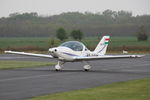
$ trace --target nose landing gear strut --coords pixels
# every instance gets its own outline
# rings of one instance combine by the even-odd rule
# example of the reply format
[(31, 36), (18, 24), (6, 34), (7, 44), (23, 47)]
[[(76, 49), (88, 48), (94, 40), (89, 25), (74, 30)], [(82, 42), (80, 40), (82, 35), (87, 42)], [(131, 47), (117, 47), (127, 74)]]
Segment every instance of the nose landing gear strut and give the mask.
[(63, 65), (65, 62), (60, 61), (59, 60), (57, 65), (55, 65), (55, 69), (56, 71), (60, 71), (62, 69)]

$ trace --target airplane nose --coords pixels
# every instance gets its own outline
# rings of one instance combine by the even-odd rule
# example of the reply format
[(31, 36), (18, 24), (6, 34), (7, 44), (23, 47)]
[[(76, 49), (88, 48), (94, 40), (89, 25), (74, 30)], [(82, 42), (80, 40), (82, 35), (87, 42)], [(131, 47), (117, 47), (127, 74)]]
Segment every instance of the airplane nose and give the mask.
[(57, 52), (57, 49), (55, 48), (50, 48), (49, 51), (51, 53)]
[(50, 48), (49, 50), (49, 54), (53, 56), (54, 57), (58, 57), (57, 54), (58, 51), (57, 48)]
[(53, 51), (50, 47), (49, 52), (52, 53), (53, 53)]

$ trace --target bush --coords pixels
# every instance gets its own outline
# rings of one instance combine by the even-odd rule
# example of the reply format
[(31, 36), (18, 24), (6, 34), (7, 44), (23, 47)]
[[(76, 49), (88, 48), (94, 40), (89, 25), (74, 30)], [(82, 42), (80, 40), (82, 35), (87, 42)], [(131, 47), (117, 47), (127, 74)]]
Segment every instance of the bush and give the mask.
[(144, 41), (148, 40), (148, 36), (145, 31), (144, 28), (144, 26), (140, 26), (142, 27), (139, 27), (139, 31), (137, 33), (137, 37), (138, 41)]
[(71, 36), (72, 38), (81, 40), (83, 37), (83, 33), (79, 30), (74, 30), (71, 32)]
[(68, 38), (68, 36), (64, 28), (59, 28), (56, 32), (56, 34), (57, 32), (56, 37), (62, 41), (63, 41), (63, 40)]

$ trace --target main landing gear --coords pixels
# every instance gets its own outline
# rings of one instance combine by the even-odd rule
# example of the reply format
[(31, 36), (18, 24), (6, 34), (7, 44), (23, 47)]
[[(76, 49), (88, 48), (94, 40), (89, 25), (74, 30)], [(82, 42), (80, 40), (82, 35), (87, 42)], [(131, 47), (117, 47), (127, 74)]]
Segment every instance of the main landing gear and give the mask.
[[(63, 64), (66, 63), (62, 61), (58, 61), (57, 65), (55, 65), (55, 70), (58, 71), (62, 70)], [(88, 62), (84, 62), (86, 61), (82, 62), (84, 63), (84, 67), (83, 65), (84, 71), (88, 71), (92, 68), (91, 67)]]
[(83, 66), (84, 70), (84, 71), (88, 71), (92, 68), (91, 67), (88, 62), (84, 62), (86, 61), (82, 62), (86, 65)]

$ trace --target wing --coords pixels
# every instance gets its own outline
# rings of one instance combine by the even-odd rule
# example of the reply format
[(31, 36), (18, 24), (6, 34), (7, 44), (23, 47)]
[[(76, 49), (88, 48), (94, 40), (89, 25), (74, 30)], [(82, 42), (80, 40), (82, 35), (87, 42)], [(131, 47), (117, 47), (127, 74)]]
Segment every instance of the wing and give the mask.
[(81, 61), (88, 60), (97, 60), (110, 59), (114, 59), (127, 58), (139, 58), (145, 56), (143, 55), (103, 55), (101, 56), (88, 56), (90, 57), (86, 56), (88, 57), (84, 56), (86, 57), (80, 56), (78, 56), (74, 57), (74, 60), (79, 61), (83, 60)]
[(22, 52), (10, 51), (5, 51), (5, 53), (16, 54), (20, 55), (33, 56), (38, 57), (49, 58), (53, 58), (53, 56), (44, 54), (40, 54), (28, 53)]

